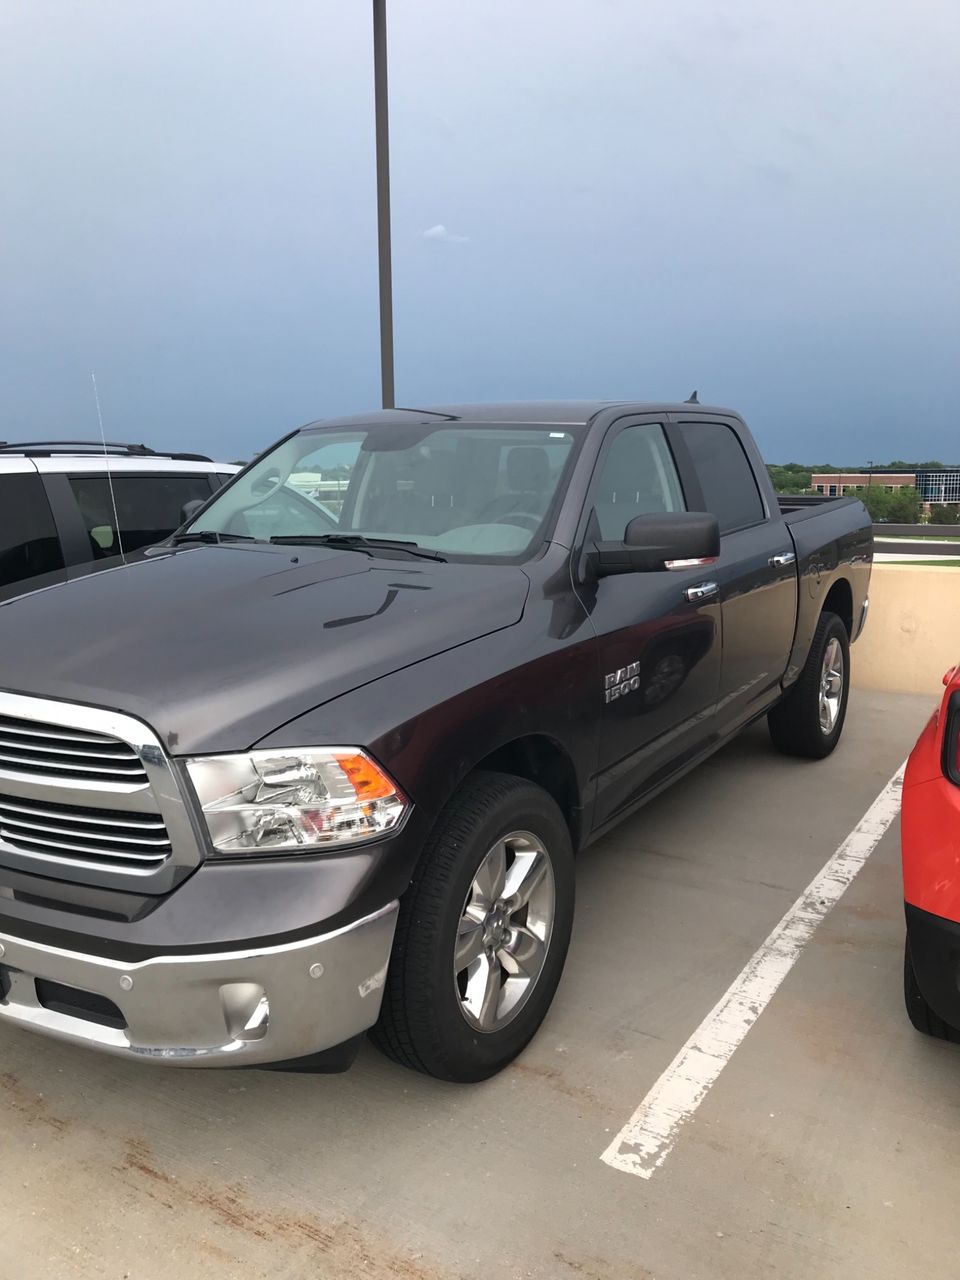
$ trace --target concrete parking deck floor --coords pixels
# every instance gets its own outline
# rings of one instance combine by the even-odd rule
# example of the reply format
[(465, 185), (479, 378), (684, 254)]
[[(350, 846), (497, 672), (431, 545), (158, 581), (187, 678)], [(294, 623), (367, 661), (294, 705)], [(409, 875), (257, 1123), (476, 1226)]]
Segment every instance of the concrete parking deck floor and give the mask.
[(859, 820), (909, 751), (935, 698), (855, 693), (842, 746), (830, 762), (811, 766), (774, 755), (762, 728), (752, 731), (582, 858), (575, 940), (553, 1013), (518, 1064), (484, 1086), (458, 1088), (406, 1073), (367, 1048), (351, 1073), (340, 1077), (150, 1070), (0, 1028), (0, 1122), (2, 1130), (0, 1277), (31, 1277), (225, 1277), (612, 1280), (686, 1280), (775, 1276), (808, 1280), (954, 1276), (960, 1267), (957, 1211), (960, 1051), (913, 1033), (901, 1003), (902, 927), (896, 823), (818, 930), (653, 1177), (646, 1180), (609, 1168), (599, 1156), (762, 941)]

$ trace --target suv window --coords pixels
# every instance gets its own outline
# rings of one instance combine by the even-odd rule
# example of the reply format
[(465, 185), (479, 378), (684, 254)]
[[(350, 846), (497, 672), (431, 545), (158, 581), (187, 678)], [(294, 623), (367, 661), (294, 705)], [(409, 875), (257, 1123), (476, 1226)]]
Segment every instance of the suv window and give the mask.
[(765, 518), (764, 508), (751, 465), (735, 432), (723, 423), (683, 423), (679, 429), (690, 452), (702, 488), (706, 510), (717, 517), (721, 533), (755, 525)]
[[(185, 504), (195, 500), (207, 501), (211, 495), (211, 487), (207, 475), (146, 476), (113, 475), (113, 485), (123, 550), (129, 552), (160, 541), (169, 536), (183, 521), (182, 511)], [(110, 487), (106, 476), (81, 474), (68, 477), (89, 537), (92, 560), (106, 558), (120, 553)]]
[(40, 477), (36, 474), (17, 473), (12, 475), (0, 475), (0, 592), (4, 586), (63, 569), (64, 561), (54, 522)]
[(598, 477), (594, 501), (594, 509), (602, 541), (620, 541), (629, 522), (637, 516), (645, 514), (683, 511), (685, 506), (675, 466), (662, 427), (655, 424), (629, 426), (624, 429), (614, 439)]

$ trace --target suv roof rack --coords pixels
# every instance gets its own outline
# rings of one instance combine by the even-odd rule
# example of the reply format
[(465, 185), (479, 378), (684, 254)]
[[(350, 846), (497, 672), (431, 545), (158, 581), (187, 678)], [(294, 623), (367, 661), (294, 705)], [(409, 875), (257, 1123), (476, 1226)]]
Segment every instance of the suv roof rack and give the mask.
[(155, 457), (186, 461), (213, 462), (208, 456), (196, 453), (184, 452), (157, 451), (143, 444), (76, 440), (61, 441), (38, 441), (12, 442), (0, 441), (0, 452), (16, 453), (34, 457), (47, 457), (59, 454), (101, 454), (105, 452), (121, 456), (138, 457)]

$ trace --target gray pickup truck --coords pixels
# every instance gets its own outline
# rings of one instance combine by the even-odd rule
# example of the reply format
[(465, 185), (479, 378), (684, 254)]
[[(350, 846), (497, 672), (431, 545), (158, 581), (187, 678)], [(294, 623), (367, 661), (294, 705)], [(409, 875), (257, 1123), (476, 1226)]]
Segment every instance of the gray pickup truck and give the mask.
[(118, 569), (0, 603), (0, 1021), (136, 1060), (186, 1066), (269, 1065), (320, 1071), (346, 1067), (366, 1031), (395, 1060), (440, 1077), (468, 1082), (494, 1074), (521, 1051), (542, 1022), (559, 983), (574, 919), (575, 855), (761, 716), (780, 750), (813, 760), (829, 756), (843, 731), (852, 645), (865, 621), (872, 556), (871, 521), (855, 499), (781, 510), (751, 435), (736, 413), (689, 404), (547, 403), (388, 411), (311, 425), (289, 435), (221, 488), (175, 535)]

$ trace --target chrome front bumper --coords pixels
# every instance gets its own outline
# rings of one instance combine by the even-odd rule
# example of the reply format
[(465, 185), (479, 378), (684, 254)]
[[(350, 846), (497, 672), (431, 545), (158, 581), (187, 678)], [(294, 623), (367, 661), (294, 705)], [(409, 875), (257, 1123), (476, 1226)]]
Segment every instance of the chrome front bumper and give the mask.
[(131, 964), (54, 948), (0, 934), (0, 1020), (63, 1040), (129, 1058), (165, 1065), (204, 1067), (257, 1065), (300, 1058), (337, 1046), (367, 1030), (377, 1020), (399, 906), (395, 901), (377, 913), (337, 931), (283, 946), (191, 956), (162, 956)]

